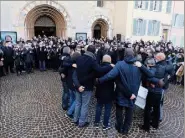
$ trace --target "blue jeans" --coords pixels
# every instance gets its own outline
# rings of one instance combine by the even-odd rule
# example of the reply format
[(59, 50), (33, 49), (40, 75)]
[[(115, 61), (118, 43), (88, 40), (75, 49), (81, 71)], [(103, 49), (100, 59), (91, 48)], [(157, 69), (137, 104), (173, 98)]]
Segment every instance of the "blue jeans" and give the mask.
[(74, 113), (76, 101), (75, 100), (75, 91), (72, 91), (70, 88), (69, 91), (69, 107), (67, 113), (68, 115), (72, 115)]
[(42, 71), (46, 70), (45, 63), (45, 59), (44, 61), (40, 61), (39, 59), (39, 69)]
[(64, 81), (62, 83), (63, 88), (62, 97), (62, 108), (65, 110), (69, 109), (68, 108), (69, 99), (68, 101), (69, 98), (69, 90), (67, 84), (67, 83), (68, 82)]
[(111, 111), (112, 103), (104, 104), (97, 103), (96, 108), (95, 123), (99, 123), (100, 121), (100, 119), (102, 111), (103, 105), (105, 109), (103, 110), (105, 110), (104, 113), (104, 118), (103, 125), (107, 127), (109, 122), (110, 114), (111, 116)]
[(164, 96), (164, 90), (163, 90), (160, 104), (160, 119), (158, 120), (162, 120), (163, 114), (163, 108)]
[(92, 91), (85, 91), (81, 93), (80, 92), (76, 92), (76, 102), (75, 109), (74, 118), (74, 122), (75, 122), (79, 121), (79, 125), (82, 125), (86, 123), (84, 122), (87, 122), (88, 109), (90, 101), (92, 95)]

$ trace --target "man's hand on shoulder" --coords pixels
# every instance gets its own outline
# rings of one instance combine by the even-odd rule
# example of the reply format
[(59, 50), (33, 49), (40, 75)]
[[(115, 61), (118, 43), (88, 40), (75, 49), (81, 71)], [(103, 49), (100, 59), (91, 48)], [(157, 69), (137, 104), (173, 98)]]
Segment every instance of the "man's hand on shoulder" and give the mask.
[(137, 61), (133, 64), (136, 66), (140, 68), (142, 66), (141, 62)]
[(83, 92), (85, 88), (84, 86), (80, 86), (78, 89), (79, 92)]
[(113, 64), (109, 64), (113, 67), (116, 65)]

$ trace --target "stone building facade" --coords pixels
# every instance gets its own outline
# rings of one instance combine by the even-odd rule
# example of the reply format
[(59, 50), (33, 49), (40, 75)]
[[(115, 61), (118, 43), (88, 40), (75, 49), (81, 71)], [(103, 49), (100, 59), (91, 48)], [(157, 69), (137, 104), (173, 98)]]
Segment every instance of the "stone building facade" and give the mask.
[(17, 38), (31, 39), (35, 35), (40, 33), (39, 31), (47, 33), (49, 29), (50, 34), (65, 38), (68, 37), (76, 38), (76, 33), (86, 33), (88, 37), (105, 37), (112, 38), (118, 34), (120, 34), (122, 39), (129, 37), (134, 40), (144, 39), (145, 40), (160, 40), (162, 36), (168, 41), (171, 37), (172, 23), (173, 17), (174, 7), (175, 9), (174, 3), (175, 1), (168, 2), (168, 1), (105, 1), (97, 0), (99, 1), (59, 1), (50, 0), (46, 1), (1, 1), (1, 31), (13, 31), (17, 32)]

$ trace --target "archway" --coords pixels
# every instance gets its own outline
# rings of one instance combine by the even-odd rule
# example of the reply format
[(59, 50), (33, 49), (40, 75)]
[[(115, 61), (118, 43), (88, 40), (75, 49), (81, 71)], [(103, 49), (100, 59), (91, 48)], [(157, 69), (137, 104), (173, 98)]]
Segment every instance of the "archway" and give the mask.
[(102, 19), (98, 19), (93, 23), (92, 28), (92, 34), (93, 38), (99, 39), (103, 37), (105, 37), (103, 38), (107, 37), (108, 29), (109, 29), (108, 25), (106, 21)]
[(48, 36), (56, 36), (56, 25), (55, 23), (50, 17), (46, 16), (42, 16), (38, 18), (35, 23), (34, 28), (34, 32), (35, 34), (34, 35), (36, 36), (40, 35), (41, 36), (45, 35)]
[[(65, 37), (66, 35), (66, 22), (62, 14), (53, 7), (49, 5), (45, 4), (37, 6), (36, 7), (29, 11), (26, 17), (25, 22), (25, 27), (27, 34), (27, 38), (30, 39), (36, 34), (39, 32), (37, 27), (37, 32), (35, 32), (36, 27), (35, 24), (37, 23), (41, 23), (43, 19), (48, 21), (48, 22), (50, 25), (50, 32), (46, 29), (48, 25), (49, 24), (42, 23), (44, 24), (39, 24), (41, 25), (45, 24), (41, 30), (39, 31), (47, 32), (48, 36), (49, 35), (53, 34), (59, 37)], [(52, 24), (52, 28), (51, 26)], [(45, 30), (42, 30), (43, 29)]]
[(101, 25), (97, 24), (96, 24), (93, 31), (93, 37), (96, 39), (100, 39), (101, 37)]

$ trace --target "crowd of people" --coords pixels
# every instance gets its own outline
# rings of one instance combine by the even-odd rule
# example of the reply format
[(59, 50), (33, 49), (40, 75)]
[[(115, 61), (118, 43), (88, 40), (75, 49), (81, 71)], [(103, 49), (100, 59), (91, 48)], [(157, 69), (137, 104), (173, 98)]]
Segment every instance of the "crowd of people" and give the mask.
[[(37, 68), (41, 71), (45, 71), (48, 69), (53, 69), (53, 71), (58, 71), (61, 77), (62, 85), (62, 106), (63, 110), (66, 110), (66, 117), (68, 117), (79, 127), (85, 127), (89, 125), (88, 118), (88, 109), (90, 101), (94, 91), (97, 100), (94, 126), (98, 128), (100, 126), (102, 110), (104, 108), (103, 130), (107, 130), (111, 127), (109, 122), (113, 103), (116, 105), (116, 122), (115, 127), (118, 132), (122, 134), (128, 134), (132, 121), (132, 117), (134, 108), (134, 104), (137, 96), (140, 85), (148, 89), (148, 94), (146, 100), (146, 104), (144, 112), (144, 124), (139, 126), (142, 129), (149, 132), (151, 126), (157, 129), (162, 118), (163, 101), (165, 92), (168, 88), (169, 83), (172, 83), (176, 85), (184, 85), (184, 48), (174, 47), (171, 42), (165, 42), (161, 41), (157, 42), (143, 41), (143, 40), (132, 42), (132, 43), (128, 40), (120, 41), (115, 38), (112, 40), (102, 38), (104, 39), (95, 40), (97, 39), (75, 40), (70, 39), (65, 40), (55, 37), (38, 36), (33, 38), (32, 40), (25, 41), (22, 39), (15, 44), (10, 40), (3, 41), (0, 47), (0, 75), (1, 77), (9, 74), (9, 72), (14, 73), (15, 70), (18, 76), (24, 71), (31, 74)], [(125, 117), (123, 117), (123, 109), (125, 109)]]

